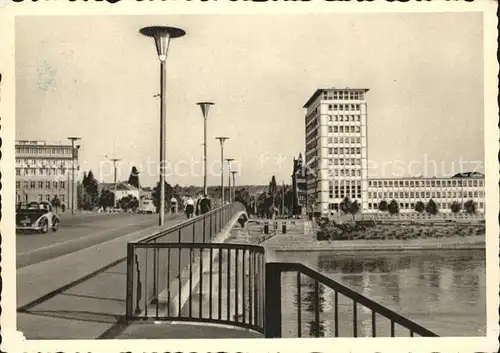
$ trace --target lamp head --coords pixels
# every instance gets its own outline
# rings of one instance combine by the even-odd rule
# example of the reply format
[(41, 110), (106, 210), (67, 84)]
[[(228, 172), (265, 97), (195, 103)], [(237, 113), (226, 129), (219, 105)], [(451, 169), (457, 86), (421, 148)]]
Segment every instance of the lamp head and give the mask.
[(215, 137), (215, 139), (217, 139), (222, 143), (226, 140), (230, 138), (228, 137), (221, 136), (219, 137)]
[(165, 61), (167, 57), (169, 42), (171, 38), (176, 38), (186, 35), (185, 31), (179, 28), (174, 27), (162, 26), (150, 26), (142, 28), (139, 32), (144, 35), (150, 37), (154, 38), (158, 56), (160, 61)]
[(203, 116), (206, 119), (208, 116), (209, 110), (212, 105), (214, 105), (214, 103), (212, 102), (197, 102), (196, 104), (200, 106)]

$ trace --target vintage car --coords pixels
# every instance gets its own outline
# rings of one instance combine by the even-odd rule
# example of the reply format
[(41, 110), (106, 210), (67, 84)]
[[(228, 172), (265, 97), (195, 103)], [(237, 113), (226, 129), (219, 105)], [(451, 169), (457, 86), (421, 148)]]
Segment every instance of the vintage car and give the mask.
[(16, 210), (16, 231), (37, 231), (41, 233), (47, 233), (51, 228), (54, 233), (58, 230), (60, 223), (59, 217), (53, 212), (52, 207), (49, 202), (32, 202), (25, 206), (22, 206)]
[(142, 201), (141, 199), (140, 205), (138, 211), (140, 213), (155, 213), (156, 211), (153, 200), (149, 199), (143, 199)]

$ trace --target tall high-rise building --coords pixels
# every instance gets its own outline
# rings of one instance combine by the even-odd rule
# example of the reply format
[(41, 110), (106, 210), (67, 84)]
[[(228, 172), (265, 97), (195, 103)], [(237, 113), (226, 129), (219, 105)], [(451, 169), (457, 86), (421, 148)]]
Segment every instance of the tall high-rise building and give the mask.
[[(69, 208), (71, 208), (72, 199), (76, 209), (77, 197), (77, 192), (76, 187), (71, 185), (71, 174), (73, 163), (73, 159), (77, 160), (77, 147), (73, 152), (71, 145), (46, 144), (44, 141), (16, 141), (15, 147), (16, 163), (16, 203), (24, 203), (36, 201), (51, 201), (55, 196)], [(75, 170), (75, 186), (76, 184), (77, 174)]]
[(330, 89), (317, 89), (304, 106), (306, 110), (305, 125), (305, 162), (307, 203), (310, 207), (307, 212), (313, 212), (317, 215), (331, 215), (339, 212), (341, 202), (346, 198), (359, 203), (361, 212), (381, 212), (381, 205), (396, 201), (401, 213), (415, 212), (417, 204), (426, 204), (433, 200), (440, 212), (449, 213), (453, 209), (470, 209), (469, 205), (473, 202), (476, 212), (485, 213), (484, 192), (484, 175), (476, 172), (461, 172), (451, 177), (432, 176), (427, 178), (393, 177), (380, 179), (368, 178), (367, 141), (367, 103), (364, 96), (369, 89), (331, 88)]
[(307, 192), (308, 202), (315, 214), (328, 214), (332, 211), (337, 212), (343, 199), (348, 196), (351, 200), (357, 200), (363, 208), (367, 208), (367, 104), (364, 96), (369, 89), (355, 88), (329, 88), (327, 89), (317, 89), (304, 106), (306, 110), (305, 127), (306, 134), (305, 141), (305, 159), (307, 179)]

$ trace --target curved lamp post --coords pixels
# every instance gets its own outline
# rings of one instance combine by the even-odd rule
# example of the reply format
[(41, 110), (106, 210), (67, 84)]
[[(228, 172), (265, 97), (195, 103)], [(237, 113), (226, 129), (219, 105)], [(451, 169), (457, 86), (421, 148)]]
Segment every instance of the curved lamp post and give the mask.
[(159, 221), (159, 225), (163, 227), (165, 215), (165, 201), (164, 197), (165, 193), (165, 168), (166, 146), (165, 128), (166, 122), (166, 101), (165, 97), (166, 85), (166, 62), (170, 40), (172, 38), (176, 38), (184, 36), (186, 34), (184, 30), (175, 27), (159, 26), (142, 27), (139, 32), (145, 36), (154, 38), (158, 56), (161, 65), (160, 70), (160, 145), (160, 200)]
[(221, 136), (222, 137), (216, 137), (216, 139), (218, 139), (220, 143), (221, 149), (221, 204), (223, 207), (224, 203), (224, 182), (223, 184), (224, 178), (223, 176), (224, 172), (224, 153), (223, 146), (225, 141), (229, 139), (229, 137), (225, 137)]
[(117, 166), (116, 167), (117, 163), (118, 162), (122, 159), (116, 158), (111, 158), (106, 155), (105, 157), (113, 163), (114, 173), (114, 203), (113, 207), (117, 208)]
[(231, 162), (235, 160), (232, 158), (227, 158), (225, 159), (228, 163), (228, 179), (229, 197), (229, 203), (233, 202), (232, 201), (231, 188)]
[(209, 111), (211, 106), (215, 105), (214, 104), (213, 102), (197, 102), (199, 103), (195, 103), (200, 106), (203, 115), (204, 121), (204, 138), (203, 142), (204, 150), (204, 195), (208, 195), (207, 188), (207, 143), (206, 139), (207, 131), (207, 120)]
[(234, 202), (235, 194), (235, 185), (236, 187), (235, 180), (235, 176), (237, 172), (238, 171), (231, 171), (232, 177), (232, 190), (233, 188), (232, 195), (232, 199)]
[(72, 136), (67, 138), (71, 141), (72, 151), (72, 168), (71, 193), (70, 197), (71, 199), (71, 211), (74, 216), (75, 213), (74, 209), (75, 197), (75, 166), (75, 160), (77, 157), (77, 150), (81, 147), (79, 146), (75, 146), (75, 142), (82, 139), (79, 137), (75, 137)]

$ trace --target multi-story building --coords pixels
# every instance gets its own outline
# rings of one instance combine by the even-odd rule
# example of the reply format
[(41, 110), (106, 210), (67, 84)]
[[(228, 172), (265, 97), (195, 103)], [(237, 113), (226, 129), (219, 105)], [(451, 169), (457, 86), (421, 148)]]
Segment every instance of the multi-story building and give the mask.
[(395, 200), (399, 203), (400, 211), (402, 213), (414, 211), (416, 203), (420, 201), (426, 203), (431, 199), (437, 204), (439, 211), (444, 213), (451, 212), (451, 206), (453, 202), (458, 202), (463, 206), (465, 202), (470, 200), (474, 201), (477, 207), (477, 212), (484, 213), (484, 175), (479, 173), (462, 173), (456, 175), (451, 178), (396, 178), (370, 179), (368, 182), (368, 206), (367, 210), (370, 212), (377, 212), (379, 203), (383, 200), (387, 202)]
[(302, 154), (299, 154), (298, 158), (293, 160), (292, 182), (293, 196), (294, 214), (299, 214), (306, 211), (307, 206), (306, 197), (306, 172), (304, 167), (303, 162)]
[(305, 122), (306, 140), (305, 158), (307, 169), (307, 195), (314, 208), (314, 213), (328, 214), (332, 211), (337, 212), (340, 208), (340, 204), (345, 197), (360, 200), (364, 208), (368, 207), (367, 188), (367, 104), (364, 96), (369, 89), (335, 88), (328, 89), (318, 89), (305, 104), (306, 116)]
[[(43, 141), (16, 141), (15, 147), (16, 163), (16, 203), (25, 203), (35, 201), (51, 201), (55, 196), (70, 209), (72, 201), (76, 209), (77, 195), (76, 187), (71, 187), (71, 174), (73, 163), (73, 159), (77, 160), (77, 148), (72, 152), (72, 145), (47, 144)], [(76, 184), (76, 174), (74, 183)]]
[(484, 213), (484, 175), (477, 173), (460, 173), (451, 178), (401, 178), (369, 179), (367, 174), (367, 103), (364, 96), (369, 89), (331, 88), (330, 89), (317, 89), (304, 106), (306, 111), (305, 122), (305, 147), (306, 191), (308, 202), (313, 205), (313, 213), (325, 215), (340, 212), (340, 203), (346, 198), (359, 201), (362, 212), (377, 212), (379, 203), (383, 200), (389, 202), (395, 199), (399, 204), (401, 212), (412, 212), (418, 200), (427, 203), (431, 198), (442, 212), (448, 212), (452, 203), (456, 201), (462, 204), (470, 199), (476, 203), (478, 213)]

